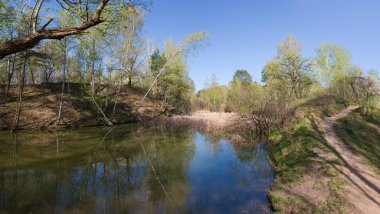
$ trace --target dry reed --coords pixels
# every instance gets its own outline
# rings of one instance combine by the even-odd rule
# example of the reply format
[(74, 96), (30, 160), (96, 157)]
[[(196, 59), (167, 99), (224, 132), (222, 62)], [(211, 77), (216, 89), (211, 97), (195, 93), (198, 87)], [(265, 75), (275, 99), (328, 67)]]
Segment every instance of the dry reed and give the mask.
[(233, 125), (235, 120), (238, 118), (238, 114), (234, 113), (217, 112), (201, 111), (197, 111), (190, 115), (176, 115), (165, 119), (165, 122), (170, 125), (191, 127), (202, 131), (211, 132), (225, 131), (229, 129)]

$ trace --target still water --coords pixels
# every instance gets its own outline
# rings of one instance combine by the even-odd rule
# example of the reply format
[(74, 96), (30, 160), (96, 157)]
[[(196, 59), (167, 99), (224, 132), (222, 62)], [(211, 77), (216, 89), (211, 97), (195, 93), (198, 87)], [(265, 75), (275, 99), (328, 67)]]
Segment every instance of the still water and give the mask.
[(268, 160), (267, 150), (261, 143), (248, 146), (237, 146), (222, 138), (211, 137), (190, 129), (149, 129), (123, 125), (112, 128), (87, 128), (56, 132), (19, 132), (13, 135), (8, 132), (0, 132), (0, 213), (200, 213), (271, 213), (270, 206), (267, 199), (267, 194), (270, 185), (273, 181), (274, 175)]

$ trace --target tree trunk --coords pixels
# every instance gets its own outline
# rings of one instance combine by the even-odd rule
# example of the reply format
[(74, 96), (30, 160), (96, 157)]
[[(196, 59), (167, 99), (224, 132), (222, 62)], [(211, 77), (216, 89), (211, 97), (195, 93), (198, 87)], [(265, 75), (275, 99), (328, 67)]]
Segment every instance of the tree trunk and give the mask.
[[(30, 69), (30, 65), (29, 64), (30, 75), (31, 73), (32, 84), (34, 85), (35, 84), (35, 80), (34, 73), (32, 69)], [(29, 82), (29, 84), (30, 84), (30, 83)]]
[[(92, 56), (91, 73), (91, 93), (94, 94), (95, 94), (95, 56)], [(91, 52), (92, 51), (93, 53), (91, 54), (95, 55), (95, 39), (93, 39), (92, 48)]]
[[(6, 73), (7, 71), (7, 76), (8, 78), (11, 69), (10, 62), (10, 58), (8, 58), (7, 62), (7, 66)], [(8, 85), (9, 82), (7, 78), (6, 92), (5, 94), (7, 97), (9, 89), (9, 83)]]
[(13, 68), (9, 67), (9, 71), (7, 76), (8, 80), (7, 78), (6, 94), (8, 97), (10, 86), (14, 72), (15, 68), (16, 54), (14, 54), (13, 57), (12, 63), (12, 67)]
[(131, 88), (132, 84), (132, 75), (130, 74), (128, 78), (128, 87)]
[(21, 109), (22, 99), (24, 87), (25, 81), (26, 63), (28, 53), (26, 50), (24, 57), (23, 68), (20, 77), (18, 92), (18, 96), (16, 106), (15, 116), (12, 132), (16, 130), (17, 130), (18, 126)]
[(57, 121), (56, 126), (57, 128), (61, 119), (61, 115), (63, 102), (64, 97), (65, 81), (66, 74), (67, 62), (67, 40), (65, 40), (64, 43), (64, 59), (62, 71), (63, 74), (62, 85), (60, 99), (59, 109)]
[(116, 107), (118, 102), (118, 98), (120, 94), (121, 86), (122, 83), (120, 82), (122, 81), (121, 79), (118, 85), (116, 97), (113, 109), (112, 116), (114, 116), (116, 111)]

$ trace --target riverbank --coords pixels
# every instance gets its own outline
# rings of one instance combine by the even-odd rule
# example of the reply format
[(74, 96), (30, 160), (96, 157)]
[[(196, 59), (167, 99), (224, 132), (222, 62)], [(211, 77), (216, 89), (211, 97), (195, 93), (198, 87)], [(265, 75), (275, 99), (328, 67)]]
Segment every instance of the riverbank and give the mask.
[(342, 102), (338, 102), (334, 99), (330, 97), (325, 97), (312, 100), (300, 105), (295, 111), (295, 119), (282, 130), (273, 130), (270, 134), (269, 138), (272, 143), (272, 151), (275, 168), (276, 178), (269, 194), (270, 199), (275, 211), (282, 213), (297, 213), (301, 212), (310, 213), (324, 213), (339, 212), (345, 210), (346, 202), (343, 197), (344, 187), (342, 180), (338, 176), (338, 170), (332, 166), (330, 161), (324, 157), (334, 153), (323, 142), (323, 118), (328, 115), (334, 114), (344, 108), (349, 104)]
[[(360, 168), (367, 170), (367, 165), (371, 165), (373, 169), (380, 171), (378, 153), (380, 145), (376, 143), (380, 137), (378, 123), (380, 117), (376, 115), (365, 115), (359, 108), (344, 118), (334, 117), (326, 130), (326, 117), (332, 117), (351, 104), (329, 96), (324, 96), (299, 102), (293, 110), (285, 127), (270, 132), (269, 139), (275, 174), (275, 180), (269, 192), (269, 198), (274, 210), (283, 213), (297, 213), (301, 212), (312, 213), (338, 213), (342, 212), (361, 213), (367, 202), (371, 203), (371, 199), (366, 200), (358, 207), (357, 202), (360, 198), (349, 196), (348, 191), (353, 192), (353, 185), (344, 177), (349, 177), (357, 165), (341, 157), (346, 154), (335, 147), (331, 139), (342, 139), (355, 154), (359, 154), (364, 160)], [(244, 152), (249, 148), (253, 141), (240, 134), (236, 127), (239, 115), (235, 113), (198, 111), (188, 115), (177, 115), (170, 117), (160, 117), (151, 122), (172, 127), (188, 127), (202, 131), (206, 135), (222, 135), (230, 140), (233, 146), (243, 151), (240, 155), (248, 155)], [(56, 84), (29, 86), (25, 88), (24, 99), (21, 110), (19, 129), (48, 129), (55, 128), (59, 110), (61, 84)], [(118, 124), (138, 121), (137, 115), (147, 118), (152, 118), (158, 115), (160, 110), (155, 108), (154, 101), (149, 98), (137, 113), (136, 110), (144, 94), (137, 89), (125, 87), (120, 90), (117, 105), (113, 101), (116, 95), (116, 91), (112, 89), (102, 89), (103, 96), (97, 102), (112, 122)], [(62, 116), (58, 127), (85, 126), (105, 125), (101, 114), (92, 101), (90, 96), (86, 96), (81, 85), (70, 83), (70, 92), (65, 94), (62, 111)], [(8, 129), (12, 127), (16, 103), (16, 88), (11, 88), (9, 96), (3, 96), (0, 102), (0, 129)], [(375, 188), (370, 189), (371, 198), (376, 198), (378, 188), (375, 184)], [(359, 173), (358, 185), (365, 189), (365, 183)], [(333, 131), (338, 134), (334, 138), (325, 135)], [(378, 105), (376, 112), (380, 112)], [(111, 113), (115, 107), (115, 114)], [(239, 129), (245, 125), (240, 124)]]
[[(43, 85), (29, 85), (25, 86), (22, 101), (18, 129), (23, 129), (27, 130), (36, 129), (49, 129), (57, 127), (81, 127), (103, 125), (105, 124), (104, 118), (97, 105), (98, 105), (108, 118), (114, 124), (118, 124), (134, 122), (138, 121), (138, 117), (146, 118), (151, 118), (158, 114), (161, 110), (158, 106), (156, 109), (153, 100), (148, 97), (142, 106), (138, 108), (141, 100), (144, 94), (143, 91), (137, 88), (130, 88), (126, 86), (121, 87), (118, 94), (118, 88), (108, 88), (103, 85), (99, 86), (96, 92), (95, 104), (92, 98), (86, 91), (85, 86), (79, 83), (73, 83), (65, 84), (65, 92), (63, 95), (63, 99), (61, 111), (61, 117), (58, 124), (62, 83), (50, 83)], [(5, 86), (0, 86), (3, 92), (0, 95), (0, 129), (7, 130), (13, 127), (16, 109), (18, 88), (14, 86), (10, 88), (8, 95), (5, 94)], [(116, 96), (118, 102), (115, 104)]]
[[(362, 183), (362, 179), (355, 180), (355, 176), (365, 178), (368, 173), (356, 171), (358, 163), (362, 165), (362, 161), (353, 162), (347, 159), (347, 153), (351, 153), (351, 146), (343, 150), (336, 145), (344, 145), (339, 137), (345, 134), (335, 123), (339, 118), (345, 117), (348, 113), (348, 118), (353, 117), (349, 114), (354, 108), (347, 108), (349, 103), (332, 101), (327, 105), (320, 105), (321, 99), (317, 102), (309, 103), (298, 109), (298, 119), (281, 131), (272, 131), (270, 138), (273, 143), (272, 149), (275, 162), (276, 179), (269, 194), (274, 210), (283, 213), (365, 213), (363, 206), (373, 211), (380, 208), (366, 196), (361, 196), (361, 189), (372, 188)], [(366, 126), (360, 126), (367, 123), (347, 125), (355, 130), (350, 132), (350, 139), (360, 137), (360, 130), (366, 129)], [(367, 140), (366, 145), (377, 149), (379, 141), (372, 137), (380, 134), (375, 130)], [(367, 154), (356, 149), (353, 160), (366, 159)], [(375, 198), (377, 193), (372, 190), (367, 192)], [(367, 169), (367, 163), (359, 169)], [(371, 157), (379, 156), (372, 151)], [(367, 180), (380, 179), (375, 176)], [(338, 138), (334, 132), (340, 133)], [(367, 159), (370, 162), (375, 160)]]

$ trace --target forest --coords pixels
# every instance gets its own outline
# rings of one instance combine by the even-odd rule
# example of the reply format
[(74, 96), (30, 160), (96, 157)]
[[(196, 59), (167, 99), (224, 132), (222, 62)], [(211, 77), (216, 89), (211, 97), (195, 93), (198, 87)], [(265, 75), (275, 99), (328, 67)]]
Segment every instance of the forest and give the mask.
[[(46, 26), (35, 26), (38, 22), (40, 25), (49, 24), (54, 21), (38, 13), (41, 9), (49, 10), (49, 3), (45, 3), (45, 8), (43, 2), (36, 2), (35, 8), (30, 8), (25, 2), (18, 2), (25, 5), (21, 12), (12, 4), (2, 4), (2, 10), (7, 18), (2, 20), (2, 48), (6, 49), (10, 45), (13, 52), (8, 54), (4, 49), (1, 64), (1, 84), (5, 86), (3, 90), (3, 99), (12, 101), (11, 92), (17, 94), (16, 113), (11, 129), (17, 129), (21, 106), (24, 86), (37, 85), (62, 84), (58, 107), (59, 111), (55, 122), (49, 123), (58, 125), (61, 119), (62, 105), (65, 109), (65, 100), (71, 101), (71, 96), (64, 96), (70, 93), (70, 82), (74, 90), (81, 90), (80, 100), (89, 97), (98, 114), (103, 116), (104, 123), (111, 125), (110, 117), (115, 114), (122, 87), (134, 88), (140, 91), (147, 91), (144, 97), (148, 95), (156, 100), (160, 100), (160, 112), (177, 112), (189, 111), (191, 99), (194, 93), (194, 87), (186, 66), (186, 55), (201, 47), (202, 40), (207, 36), (207, 32), (202, 32), (191, 34), (178, 45), (169, 37), (165, 43), (163, 51), (153, 47), (152, 42), (142, 36), (142, 29), (146, 4), (135, 2), (125, 2), (119, 6), (111, 5), (105, 9), (101, 22), (107, 20), (107, 24), (103, 24), (89, 30), (83, 35), (84, 31), (67, 33), (73, 37), (60, 36), (59, 39), (48, 33), (58, 31), (67, 31), (71, 28), (79, 28), (74, 24), (85, 17), (92, 16), (95, 20), (97, 12), (103, 12), (94, 4), (86, 5), (86, 11), (82, 12), (80, 7), (74, 9), (71, 4), (65, 5), (72, 10), (63, 9), (54, 22), (57, 26), (51, 30), (45, 30)], [(20, 40), (29, 40), (29, 38), (42, 33), (46, 33), (52, 36), (42, 43), (35, 41), (32, 49), (28, 47), (21, 51), (14, 48)], [(17, 84), (17, 89), (11, 90)], [(140, 106), (144, 102), (142, 98)], [(27, 16), (30, 12), (32, 16)]]
[[(303, 55), (303, 45), (291, 33), (273, 46), (278, 53), (262, 65), (261, 75), (242, 67), (236, 69), (228, 84), (219, 84), (219, 78), (226, 75), (217, 72), (206, 78), (202, 89), (197, 88), (191, 77), (189, 58), (196, 58), (212, 44), (212, 35), (206, 30), (191, 32), (179, 42), (169, 36), (162, 45), (144, 34), (146, 16), (154, 9), (152, 2), (140, 0), (101, 0), (93, 1), (71, 0), (55, 0), (15, 1), (5, 0), (0, 2), (0, 122), (0, 155), (1, 183), (11, 183), (20, 188), (15, 190), (0, 187), (0, 212), (65, 212), (80, 211), (89, 212), (109, 209), (112, 213), (120, 211), (124, 213), (219, 213), (224, 209), (230, 212), (293, 213), (380, 213), (380, 73), (375, 69), (365, 70), (354, 62), (348, 47), (331, 42), (320, 42), (310, 57)], [(27, 188), (41, 181), (26, 178), (28, 173), (48, 179), (47, 194), (65, 195), (73, 200), (66, 204), (58, 197), (47, 201), (46, 210), (39, 201), (31, 200), (31, 191), (36, 191), (43, 198), (47, 197), (43, 191)], [(85, 188), (98, 188), (105, 195), (94, 198), (86, 191), (86, 199), (84, 203), (64, 191), (84, 194), (82, 189), (70, 189), (69, 182), (79, 182)], [(24, 170), (19, 179), (29, 181), (22, 184), (12, 177), (12, 170)], [(78, 176), (78, 180), (57, 173), (58, 168)], [(217, 190), (221, 186), (231, 186), (231, 192), (228, 196)], [(226, 168), (240, 173), (242, 177), (228, 178), (233, 173), (222, 171)], [(56, 191), (50, 187), (61, 183), (65, 189)], [(210, 175), (201, 165), (207, 163), (213, 171)], [(70, 170), (67, 163), (73, 163), (80, 174)], [(243, 191), (239, 185), (248, 185), (247, 177), (253, 185)], [(208, 187), (207, 197), (201, 199), (202, 189)], [(16, 193), (25, 197), (25, 202), (17, 201)], [(262, 191), (254, 188), (260, 182), (264, 182)], [(211, 187), (212, 180), (220, 181), (219, 186)], [(229, 158), (236, 164), (232, 166), (224, 158)], [(145, 202), (139, 197), (151, 194)], [(124, 172), (128, 180), (117, 177)], [(85, 175), (94, 181), (91, 187)], [(47, 162), (57, 161), (56, 167)], [(119, 192), (119, 181), (124, 185)], [(175, 188), (175, 179), (181, 184)], [(107, 187), (107, 180), (114, 188)], [(48, 169), (40, 171), (45, 164)]]

